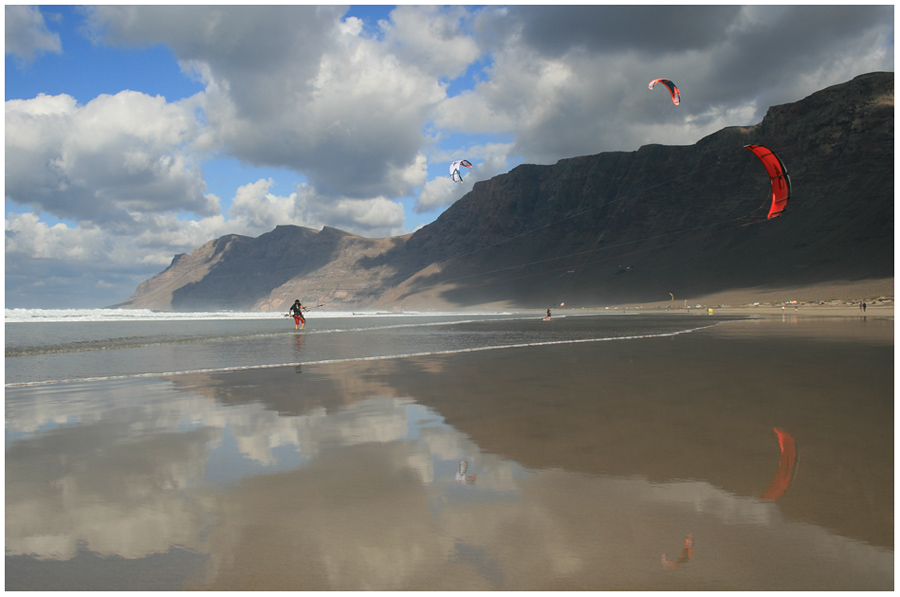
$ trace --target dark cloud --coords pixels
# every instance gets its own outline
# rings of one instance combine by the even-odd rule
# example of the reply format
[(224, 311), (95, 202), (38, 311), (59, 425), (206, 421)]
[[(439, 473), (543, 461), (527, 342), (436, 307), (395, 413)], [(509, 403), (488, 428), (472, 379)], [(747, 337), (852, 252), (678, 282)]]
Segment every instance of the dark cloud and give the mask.
[(737, 18), (741, 10), (740, 6), (518, 6), (510, 8), (509, 18), (520, 21), (523, 42), (545, 54), (558, 56), (574, 48), (582, 48), (592, 52), (619, 53), (636, 51), (645, 54), (699, 50), (721, 41), (726, 37), (729, 25)]
[[(502, 114), (532, 104), (541, 106), (540, 119), (519, 118), (514, 150), (532, 160), (547, 162), (594, 147), (594, 151), (630, 150), (649, 142), (689, 144), (723, 126), (756, 124), (770, 106), (798, 100), (822, 88), (851, 79), (862, 72), (893, 69), (893, 6), (521, 6), (483, 13), (481, 22), (485, 31), (520, 44), (511, 49), (498, 41), (494, 57), (506, 63), (494, 63), (489, 86), (482, 91), (494, 112)], [(501, 76), (517, 66), (520, 74), (547, 64), (549, 72), (561, 72), (561, 65), (571, 70), (568, 80), (557, 93), (527, 98), (530, 89), (501, 85)], [(673, 79), (682, 91), (682, 104), (676, 109), (668, 103), (665, 90), (647, 93), (647, 83), (658, 76)], [(515, 52), (526, 57), (520, 68), (509, 57)], [(546, 109), (548, 100), (556, 104), (553, 110)], [(650, 129), (647, 124), (658, 123), (659, 129)]]
[[(711, 103), (729, 98), (765, 97), (776, 104), (801, 99), (791, 95), (795, 88), (792, 82), (832, 64), (857, 61), (882, 48), (873, 44), (879, 34), (884, 34), (893, 46), (893, 6), (782, 6), (749, 9), (753, 17), (735, 30), (712, 57), (711, 67), (706, 76), (705, 95)], [(763, 114), (768, 105), (760, 106)]]
[(226, 87), (240, 117), (262, 118), (293, 101), (289, 92), (305, 85), (318, 71), (322, 56), (334, 47), (339, 16), (346, 10), (335, 6), (101, 6), (90, 9), (88, 21), (96, 39), (108, 44), (129, 47), (146, 47), (161, 43), (167, 45), (179, 61), (196, 61), (208, 67), (214, 83)]

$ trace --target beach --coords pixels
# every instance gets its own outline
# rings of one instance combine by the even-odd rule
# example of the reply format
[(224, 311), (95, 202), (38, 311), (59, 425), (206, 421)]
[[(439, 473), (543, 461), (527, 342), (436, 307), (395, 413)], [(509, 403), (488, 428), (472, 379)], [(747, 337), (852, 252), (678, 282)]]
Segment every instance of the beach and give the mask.
[[(315, 362), (316, 336), (307, 336), (295, 364), (7, 387), (6, 589), (15, 590), (893, 590), (893, 304), (861, 312), (853, 305), (801, 307), (757, 305), (673, 313), (651, 307), (639, 313), (541, 319), (474, 322), (425, 330), (413, 327), (381, 331), (376, 346), (403, 332), (403, 349)], [(320, 337), (356, 345), (367, 336), (333, 334)], [(445, 338), (427, 350), (408, 349)]]

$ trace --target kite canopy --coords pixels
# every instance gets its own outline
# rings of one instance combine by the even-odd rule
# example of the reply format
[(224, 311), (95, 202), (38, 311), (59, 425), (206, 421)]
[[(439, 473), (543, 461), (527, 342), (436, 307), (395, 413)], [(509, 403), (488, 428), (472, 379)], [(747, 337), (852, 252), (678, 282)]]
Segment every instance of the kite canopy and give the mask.
[(786, 168), (780, 158), (769, 149), (761, 145), (753, 144), (744, 147), (752, 152), (761, 160), (767, 171), (772, 185), (772, 203), (767, 218), (771, 219), (782, 215), (787, 205), (791, 192), (790, 180)]
[(648, 86), (651, 91), (657, 83), (661, 83), (665, 85), (669, 90), (671, 95), (673, 104), (679, 105), (680, 101), (680, 93), (678, 89), (672, 81), (664, 78), (659, 78), (651, 81)]
[(454, 182), (461, 183), (464, 181), (460, 173), (460, 167), (472, 168), (471, 163), (467, 160), (459, 160), (451, 163), (450, 168), (451, 178)]

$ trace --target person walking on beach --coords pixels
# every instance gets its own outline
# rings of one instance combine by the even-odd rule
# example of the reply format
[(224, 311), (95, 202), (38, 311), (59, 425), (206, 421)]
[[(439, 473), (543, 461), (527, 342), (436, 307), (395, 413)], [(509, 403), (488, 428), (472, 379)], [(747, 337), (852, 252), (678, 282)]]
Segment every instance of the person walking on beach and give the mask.
[(288, 315), (293, 315), (295, 322), (295, 330), (302, 329), (305, 325), (306, 321), (302, 313), (306, 309), (301, 303), (300, 299), (296, 299), (293, 305), (290, 307)]
[(865, 312), (867, 306), (865, 301), (862, 301), (860, 305), (860, 307), (861, 311)]

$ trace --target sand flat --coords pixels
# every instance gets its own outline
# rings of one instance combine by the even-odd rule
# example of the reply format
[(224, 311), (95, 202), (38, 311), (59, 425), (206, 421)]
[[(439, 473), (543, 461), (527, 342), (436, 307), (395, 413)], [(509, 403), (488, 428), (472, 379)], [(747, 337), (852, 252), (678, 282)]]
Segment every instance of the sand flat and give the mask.
[[(753, 320), (727, 321), (696, 332), (665, 337), (607, 341), (136, 380), (7, 389), (7, 589), (11, 589), (408, 590), (891, 590), (893, 581), (893, 318), (775, 314)], [(775, 428), (791, 435), (797, 455), (788, 468)], [(29, 424), (44, 420), (42, 432)]]

